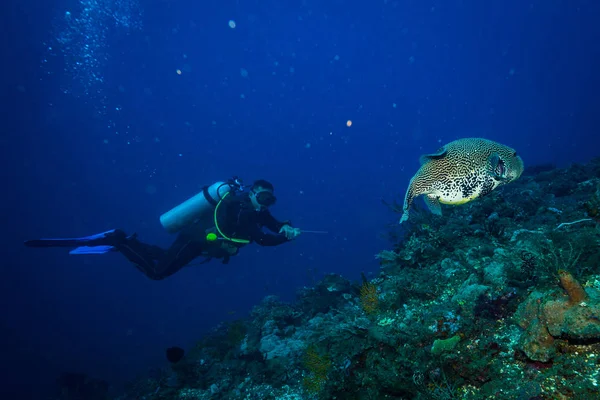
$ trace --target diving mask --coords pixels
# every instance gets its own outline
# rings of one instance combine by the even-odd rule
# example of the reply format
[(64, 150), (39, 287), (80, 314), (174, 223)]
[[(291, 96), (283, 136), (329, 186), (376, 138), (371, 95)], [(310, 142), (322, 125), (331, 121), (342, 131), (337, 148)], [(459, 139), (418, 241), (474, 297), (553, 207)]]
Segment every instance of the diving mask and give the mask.
[(276, 203), (276, 198), (272, 192), (268, 190), (262, 190), (264, 191), (257, 192), (253, 191), (256, 202), (260, 205), (265, 207), (269, 207)]

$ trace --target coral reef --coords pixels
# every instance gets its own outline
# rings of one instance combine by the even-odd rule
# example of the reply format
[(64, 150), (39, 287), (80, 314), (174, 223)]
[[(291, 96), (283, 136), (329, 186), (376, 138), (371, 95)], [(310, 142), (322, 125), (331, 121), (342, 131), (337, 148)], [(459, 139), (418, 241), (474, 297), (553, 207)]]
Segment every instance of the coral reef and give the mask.
[[(288, 305), (271, 296), (255, 307), (248, 318), (219, 326), (197, 342), (180, 363), (165, 367), (157, 377), (138, 379), (120, 399), (529, 399), (600, 399), (600, 230), (597, 226), (599, 211), (600, 159), (562, 169), (547, 166), (527, 169), (519, 180), (463, 206), (446, 208), (440, 217), (416, 206), (410, 221), (399, 226), (394, 215), (389, 227), (390, 247), (377, 255), (381, 272), (373, 279), (354, 283), (339, 275), (327, 275), (313, 287), (300, 289), (296, 301)], [(397, 203), (389, 208), (398, 211)]]

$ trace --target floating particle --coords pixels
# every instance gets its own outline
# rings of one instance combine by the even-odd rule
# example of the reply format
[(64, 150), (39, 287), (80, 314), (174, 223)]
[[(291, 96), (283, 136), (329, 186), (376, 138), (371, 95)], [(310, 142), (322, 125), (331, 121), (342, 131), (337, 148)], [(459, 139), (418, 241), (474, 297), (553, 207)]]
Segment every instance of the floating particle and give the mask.
[(179, 76), (180, 75), (182, 74), (182, 70), (178, 69), (177, 68), (176, 72)]
[(242, 68), (240, 70), (240, 74), (243, 78), (247, 78), (248, 76), (248, 71), (246, 69)]
[(347, 128), (348, 127), (351, 127), (352, 125), (352, 121), (350, 120), (349, 119), (346, 123)]
[(233, 20), (229, 20), (228, 24), (231, 29), (237, 28), (236, 27), (236, 22)]
[(151, 195), (157, 193), (157, 187), (155, 185), (149, 184), (146, 186), (145, 193)]

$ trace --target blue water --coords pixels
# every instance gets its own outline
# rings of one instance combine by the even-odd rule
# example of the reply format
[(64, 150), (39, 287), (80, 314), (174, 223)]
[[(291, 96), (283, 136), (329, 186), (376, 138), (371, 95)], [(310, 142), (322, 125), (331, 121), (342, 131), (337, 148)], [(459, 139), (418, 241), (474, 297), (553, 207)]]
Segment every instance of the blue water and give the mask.
[[(3, 355), (3, 390), (38, 398), (49, 390), (59, 373), (72, 370), (107, 380), (115, 387), (164, 363), (164, 348), (175, 345), (187, 347), (218, 322), (242, 317), (267, 294), (291, 301), (296, 290), (333, 271), (356, 281), (362, 273), (377, 274), (376, 253), (388, 247), (387, 226), (399, 220), (379, 200), (403, 199), (408, 181), (418, 167), (418, 157), (460, 137), (481, 136), (515, 147), (527, 165), (584, 162), (598, 155), (600, 42), (600, 3), (593, 1), (315, 1), (215, 1), (76, 0), (47, 2), (27, 0), (3, 3), (6, 23), (0, 24), (3, 43), (1, 164), (3, 177), (1, 249), (3, 255), (1, 284)], [(328, 231), (326, 235), (308, 234), (278, 248), (247, 247), (225, 267), (217, 262), (185, 269), (165, 281), (150, 281), (119, 255), (70, 256), (62, 249), (24, 249), (23, 240), (40, 237), (85, 235), (118, 227), (166, 248), (174, 238), (160, 228), (159, 215), (199, 191), (202, 186), (234, 175), (250, 182), (261, 177), (274, 183), (278, 202), (271, 212), (301, 228)]]

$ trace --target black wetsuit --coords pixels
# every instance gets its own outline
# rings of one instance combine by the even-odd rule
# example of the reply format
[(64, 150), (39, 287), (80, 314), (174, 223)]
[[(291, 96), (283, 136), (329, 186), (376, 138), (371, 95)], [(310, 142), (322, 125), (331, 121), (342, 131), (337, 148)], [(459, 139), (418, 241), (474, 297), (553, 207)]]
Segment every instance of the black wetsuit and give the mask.
[[(201, 256), (209, 260), (213, 258), (223, 259), (223, 263), (227, 263), (231, 255), (237, 254), (238, 249), (246, 244), (222, 240), (210, 242), (206, 240), (207, 229), (212, 228), (195, 224), (179, 232), (177, 237), (173, 244), (166, 250), (154, 245), (142, 243), (136, 237), (127, 239), (115, 247), (140, 269), (145, 275), (154, 280), (161, 280), (175, 273), (196, 258)], [(228, 238), (242, 239), (257, 243), (262, 246), (276, 246), (288, 241), (284, 235), (278, 233), (282, 226), (286, 224), (275, 219), (268, 210), (256, 211), (247, 195), (229, 195), (218, 208), (217, 221), (221, 230)], [(265, 233), (262, 228), (265, 227), (276, 234)]]

